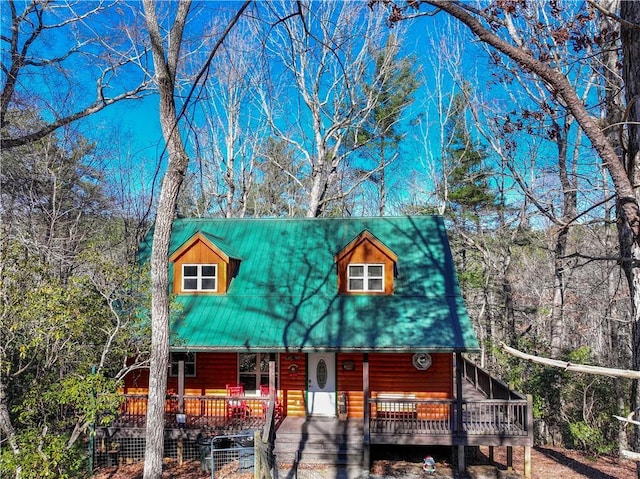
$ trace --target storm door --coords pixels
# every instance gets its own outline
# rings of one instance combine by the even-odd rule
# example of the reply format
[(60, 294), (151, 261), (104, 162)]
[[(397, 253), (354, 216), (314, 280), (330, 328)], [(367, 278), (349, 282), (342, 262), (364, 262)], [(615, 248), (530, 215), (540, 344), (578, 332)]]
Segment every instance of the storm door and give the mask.
[(308, 382), (307, 405), (307, 412), (310, 415), (323, 416), (335, 416), (336, 412), (336, 385), (335, 354), (327, 353), (313, 353), (308, 355)]

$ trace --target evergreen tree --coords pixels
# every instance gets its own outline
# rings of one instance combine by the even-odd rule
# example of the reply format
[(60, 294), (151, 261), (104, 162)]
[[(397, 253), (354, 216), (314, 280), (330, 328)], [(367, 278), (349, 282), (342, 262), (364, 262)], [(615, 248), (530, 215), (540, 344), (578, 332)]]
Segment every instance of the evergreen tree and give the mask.
[(452, 139), (444, 160), (446, 171), (443, 181), (439, 186), (439, 193), (450, 211), (449, 217), (461, 220), (463, 225), (468, 221), (472, 222), (478, 230), (481, 216), (496, 210), (498, 206), (498, 195), (491, 186), (490, 181), (492, 170), (486, 166), (488, 154), (483, 146), (473, 139), (466, 120), (466, 115), (468, 107), (464, 93), (458, 93), (454, 100), (454, 114), (447, 128), (450, 132), (448, 136)]
[(364, 154), (374, 160), (376, 165), (376, 172), (368, 178), (376, 185), (378, 196), (378, 214), (384, 215), (386, 207), (387, 189), (386, 171), (388, 166), (396, 160), (401, 141), (404, 136), (401, 125), (402, 114), (413, 101), (413, 95), (420, 85), (416, 75), (415, 66), (415, 58), (409, 57), (400, 57), (400, 42), (396, 35), (392, 34), (388, 37), (384, 50), (379, 53), (376, 58), (374, 74), (370, 85), (364, 86), (376, 99), (376, 105), (372, 110), (367, 127), (358, 132), (358, 143), (366, 145)]

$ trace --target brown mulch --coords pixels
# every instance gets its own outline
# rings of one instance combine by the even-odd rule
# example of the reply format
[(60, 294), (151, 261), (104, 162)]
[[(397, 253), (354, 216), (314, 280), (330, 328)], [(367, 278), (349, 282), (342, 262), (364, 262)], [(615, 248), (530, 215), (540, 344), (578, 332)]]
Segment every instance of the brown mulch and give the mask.
[[(610, 456), (603, 456), (595, 457), (578, 451), (548, 446), (535, 446), (532, 451), (532, 465), (533, 479), (628, 479), (636, 477), (636, 462), (625, 460)], [(523, 457), (523, 448), (513, 447), (513, 467), (518, 472), (522, 473)], [(506, 469), (506, 448), (494, 448), (494, 462), (502, 469)], [(481, 447), (481, 452), (488, 456), (488, 448)]]
[[(580, 452), (556, 447), (535, 447), (532, 451), (532, 461), (533, 479), (627, 479), (636, 477), (636, 464), (632, 461), (626, 461), (607, 456), (593, 457)], [(410, 477), (430, 477), (421, 472), (421, 463), (398, 460), (378, 460), (373, 463), (371, 471), (372, 476), (393, 478)], [(174, 461), (166, 460), (162, 478), (201, 479), (210, 477), (210, 473), (202, 473), (199, 461), (189, 461), (180, 466)], [(97, 479), (143, 479), (143, 467), (142, 462), (128, 465), (100, 469), (93, 477)], [(253, 479), (253, 473), (239, 472), (237, 462), (226, 465), (215, 473), (216, 479)], [(494, 463), (499, 469), (506, 470), (506, 448), (497, 446), (494, 450)], [(513, 465), (516, 472), (522, 474), (523, 456), (523, 448), (513, 448)], [(488, 448), (482, 447), (480, 456), (473, 462), (480, 464), (488, 462)], [(439, 470), (450, 469), (450, 464), (438, 463)]]

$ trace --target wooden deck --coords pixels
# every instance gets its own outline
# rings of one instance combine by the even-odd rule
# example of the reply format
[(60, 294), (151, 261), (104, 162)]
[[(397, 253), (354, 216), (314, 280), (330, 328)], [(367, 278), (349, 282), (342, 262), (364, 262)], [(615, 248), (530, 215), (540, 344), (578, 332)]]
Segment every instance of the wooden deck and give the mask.
[[(531, 399), (514, 392), (468, 360), (463, 359), (457, 375), (459, 383), (454, 389), (457, 393), (453, 399), (418, 399), (411, 395), (378, 395), (367, 400), (364, 419), (351, 418), (348, 423), (350, 429), (356, 428), (366, 444), (408, 444), (477, 446), (484, 445), (533, 446), (533, 424)], [(249, 429), (259, 429), (265, 427), (269, 398), (261, 396), (232, 397), (207, 395), (208, 396), (168, 396), (165, 408), (167, 429), (214, 435), (225, 435)], [(126, 395), (119, 416), (111, 426), (121, 430), (145, 428), (147, 401), (146, 395)], [(317, 420), (310, 422), (304, 419), (283, 418), (281, 410), (274, 421), (279, 435), (286, 434), (287, 428), (295, 428), (295, 423), (310, 428), (316, 428), (324, 422)], [(337, 420), (335, 426), (330, 422), (325, 424), (331, 434), (333, 427), (345, 427)]]

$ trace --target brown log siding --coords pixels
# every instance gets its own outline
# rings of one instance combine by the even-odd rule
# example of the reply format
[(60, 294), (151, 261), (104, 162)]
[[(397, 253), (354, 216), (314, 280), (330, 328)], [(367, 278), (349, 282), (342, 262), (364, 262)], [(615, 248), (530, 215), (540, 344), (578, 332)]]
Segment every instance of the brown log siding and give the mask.
[[(413, 366), (412, 361), (413, 354), (406, 354), (384, 353), (384, 354), (369, 354), (370, 376), (370, 392), (373, 398), (381, 393), (393, 393), (413, 395), (417, 398), (449, 399), (453, 398), (453, 359), (452, 354), (446, 353), (431, 354), (433, 363), (429, 369), (425, 371), (416, 370)], [(339, 353), (337, 357), (338, 387), (338, 394), (343, 391), (347, 393), (347, 404), (348, 416), (361, 418), (364, 414), (364, 405), (362, 373), (362, 354), (351, 354)], [(354, 361), (354, 370), (344, 370), (344, 361)]]
[(338, 289), (341, 294), (368, 294), (366, 295), (377, 294), (372, 292), (361, 293), (348, 291), (348, 287), (347, 280), (348, 276), (347, 272), (349, 264), (384, 264), (384, 281), (385, 287), (384, 292), (376, 293), (389, 295), (394, 293), (394, 262), (380, 249), (369, 239), (365, 239), (348, 253), (339, 259), (338, 264)]
[[(382, 394), (401, 394), (410, 395), (416, 398), (453, 399), (453, 355), (448, 353), (431, 353), (432, 365), (427, 371), (416, 370), (412, 363), (413, 354), (379, 353), (381, 354), (369, 354), (370, 376), (370, 392), (372, 397)], [(235, 384), (237, 380), (237, 353), (196, 353), (196, 378), (185, 377), (185, 395), (212, 395), (225, 393), (226, 384)], [(302, 417), (306, 416), (306, 355), (301, 353), (291, 354), (282, 353), (280, 357), (279, 376), (279, 388), (284, 415)], [(347, 392), (347, 412), (349, 417), (360, 418), (364, 417), (363, 374), (363, 353), (337, 353), (336, 358), (337, 380), (337, 394)], [(142, 370), (131, 374), (125, 380), (125, 393), (137, 393), (146, 394), (148, 382), (148, 371)], [(168, 388), (177, 392), (177, 377), (168, 377)]]
[(173, 280), (173, 292), (180, 293), (182, 289), (182, 266), (185, 264), (217, 264), (217, 293), (205, 292), (200, 293), (194, 292), (189, 292), (189, 294), (225, 294), (228, 289), (230, 278), (228, 274), (229, 267), (226, 261), (218, 254), (210, 248), (205, 242), (200, 239), (196, 239), (183, 253), (174, 258), (173, 271), (174, 271)]
[[(280, 389), (282, 390), (284, 414), (289, 416), (304, 417), (306, 414), (306, 355), (301, 353), (295, 354), (280, 354)], [(292, 366), (298, 367), (296, 371)]]

